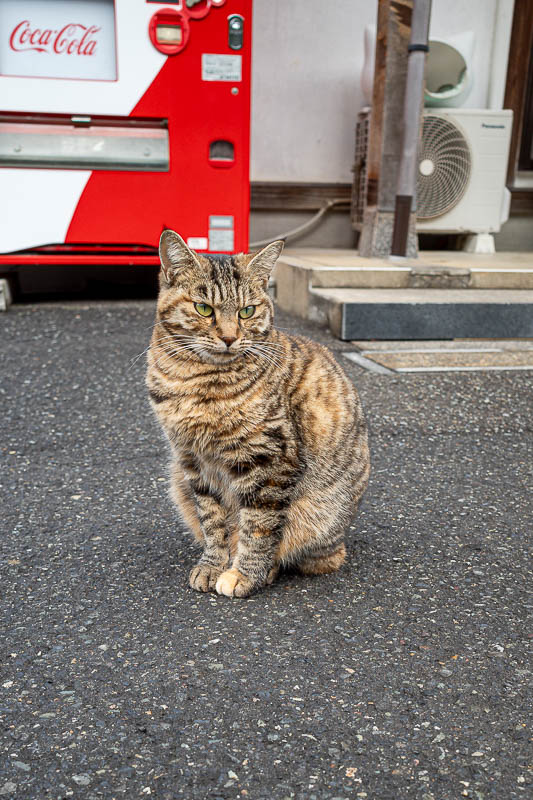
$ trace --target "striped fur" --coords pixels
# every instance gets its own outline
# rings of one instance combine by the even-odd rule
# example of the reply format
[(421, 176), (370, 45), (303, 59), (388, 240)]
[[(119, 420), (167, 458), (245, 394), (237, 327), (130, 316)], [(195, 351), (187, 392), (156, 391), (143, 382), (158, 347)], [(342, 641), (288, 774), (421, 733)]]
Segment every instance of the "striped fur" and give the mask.
[[(360, 402), (353, 386), (326, 347), (301, 337), (286, 335), (273, 327), (273, 306), (266, 289), (268, 277), (283, 246), (281, 242), (272, 243), (257, 254), (228, 257), (200, 256), (190, 250), (177, 234), (165, 230), (159, 247), (162, 265), (156, 320), (148, 356), (147, 383), (154, 411), (169, 440), (172, 452), (171, 482), (173, 498), (187, 526), (203, 547), (203, 554), (189, 577), (194, 589), (244, 597), (273, 581), (280, 565), (297, 565), (305, 575), (336, 571), (345, 560), (344, 532), (366, 488), (370, 470), (366, 428)], [(193, 303), (206, 303), (214, 309), (213, 317), (201, 317)], [(238, 310), (251, 305), (257, 308), (251, 319), (239, 319)]]

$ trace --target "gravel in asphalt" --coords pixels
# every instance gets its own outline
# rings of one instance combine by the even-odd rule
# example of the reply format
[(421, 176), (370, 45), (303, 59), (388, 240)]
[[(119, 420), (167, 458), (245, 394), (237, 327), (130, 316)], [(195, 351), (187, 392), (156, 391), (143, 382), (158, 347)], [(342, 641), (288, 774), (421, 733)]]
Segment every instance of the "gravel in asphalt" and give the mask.
[(334, 341), (328, 332), (278, 313), (279, 326), (310, 335), (331, 346), (360, 391), (370, 426), (373, 469), (370, 487), (348, 538), (349, 560), (337, 575), (311, 578), (285, 573), (272, 588), (243, 601), (192, 592), (186, 580), (196, 556), (195, 545), (182, 531), (167, 495), (166, 447), (150, 411), (144, 387), (144, 358), (130, 362), (149, 343), (153, 301), (19, 305), (0, 316), (2, 461), (0, 679), (0, 798), (140, 798), (353, 800), (529, 798), (533, 796), (532, 711), (532, 373), (522, 372), (381, 375), (364, 371), (341, 355), (354, 346)]

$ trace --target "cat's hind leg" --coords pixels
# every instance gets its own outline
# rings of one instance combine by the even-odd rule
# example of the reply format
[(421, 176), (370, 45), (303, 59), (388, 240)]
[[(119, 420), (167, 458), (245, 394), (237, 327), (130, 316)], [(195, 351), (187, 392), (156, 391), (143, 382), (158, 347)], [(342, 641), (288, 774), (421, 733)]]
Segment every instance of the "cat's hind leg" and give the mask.
[(337, 571), (346, 560), (346, 548), (344, 542), (345, 531), (354, 512), (353, 501), (343, 485), (335, 484), (320, 492), (309, 492), (293, 501), (288, 510), (282, 537), (277, 553), (277, 559), (281, 564), (295, 567), (304, 574), (309, 575), (327, 574)]
[(171, 479), (170, 494), (173, 501), (177, 507), (183, 521), (193, 534), (196, 540), (202, 543), (204, 542), (204, 537), (193, 494), (190, 484), (185, 478), (181, 466), (177, 461), (173, 461), (171, 465)]
[(346, 548), (343, 542), (336, 548), (311, 554), (308, 555), (296, 564), (297, 569), (305, 575), (319, 575), (331, 573), (336, 571), (341, 567), (345, 560), (346, 556)]
[(275, 564), (270, 570), (267, 577), (267, 585), (271, 585), (276, 579), (279, 573), (280, 568), (279, 564)]

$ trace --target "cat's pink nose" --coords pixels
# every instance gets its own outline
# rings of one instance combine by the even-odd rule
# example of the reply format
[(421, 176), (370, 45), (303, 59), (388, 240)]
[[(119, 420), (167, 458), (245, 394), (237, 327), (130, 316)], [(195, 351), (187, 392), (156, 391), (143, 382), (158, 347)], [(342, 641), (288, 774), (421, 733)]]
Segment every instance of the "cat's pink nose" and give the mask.
[(222, 341), (225, 343), (228, 348), (237, 340), (237, 337), (221, 337)]

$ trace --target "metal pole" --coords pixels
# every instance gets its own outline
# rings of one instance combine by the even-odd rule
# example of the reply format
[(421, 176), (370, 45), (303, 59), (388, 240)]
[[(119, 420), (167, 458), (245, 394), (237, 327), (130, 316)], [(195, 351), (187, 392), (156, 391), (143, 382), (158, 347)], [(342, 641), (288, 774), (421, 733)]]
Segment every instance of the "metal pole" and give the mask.
[(403, 124), (403, 146), (399, 169), (395, 207), (394, 225), (391, 249), (391, 255), (405, 256), (406, 254), (411, 213), (416, 210), (416, 177), (420, 122), (423, 100), (425, 59), (428, 48), (428, 36), (431, 7), (431, 0), (414, 0), (412, 18), (410, 42), (408, 49), (407, 79), (404, 103)]

